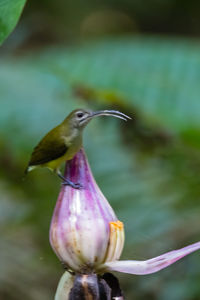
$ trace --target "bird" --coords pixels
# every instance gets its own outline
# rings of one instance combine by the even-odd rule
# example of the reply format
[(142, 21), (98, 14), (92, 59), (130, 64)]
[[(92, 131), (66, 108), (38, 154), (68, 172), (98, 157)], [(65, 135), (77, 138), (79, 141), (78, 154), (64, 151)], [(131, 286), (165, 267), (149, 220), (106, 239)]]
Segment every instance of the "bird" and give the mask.
[(77, 152), (81, 149), (82, 145), (82, 136), (83, 130), (90, 121), (94, 118), (100, 116), (111, 116), (122, 119), (126, 121), (131, 118), (123, 113), (115, 110), (105, 110), (93, 111), (85, 109), (76, 109), (71, 112), (61, 123), (47, 133), (36, 146), (33, 150), (27, 167), (24, 174), (26, 174), (36, 168), (41, 167), (45, 167), (49, 169), (58, 175), (62, 179), (62, 183), (78, 189), (81, 188), (80, 183), (75, 183), (65, 178), (61, 173), (60, 168), (63, 162), (71, 160)]

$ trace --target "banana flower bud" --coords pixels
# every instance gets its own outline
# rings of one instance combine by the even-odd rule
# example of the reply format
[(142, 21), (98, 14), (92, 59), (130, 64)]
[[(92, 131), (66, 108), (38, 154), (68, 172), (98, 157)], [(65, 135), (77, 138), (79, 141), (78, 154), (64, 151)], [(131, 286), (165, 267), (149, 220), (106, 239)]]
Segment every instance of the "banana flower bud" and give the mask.
[(118, 260), (122, 251), (124, 243), (124, 234), (123, 223), (118, 220), (113, 210), (100, 190), (94, 179), (87, 160), (83, 150), (81, 150), (76, 155), (66, 166), (65, 177), (73, 182), (78, 183), (83, 187), (79, 189), (75, 189), (69, 186), (62, 186), (54, 212), (50, 229), (50, 242), (54, 251), (60, 260), (70, 269), (76, 272), (82, 273), (86, 273), (94, 271), (97, 272), (99, 267), (106, 262)]
[(79, 184), (83, 187), (79, 189), (75, 189), (70, 186), (62, 186), (54, 212), (50, 228), (50, 243), (55, 253), (71, 274), (65, 272), (59, 283), (56, 295), (55, 300), (80, 299), (124, 299), (121, 292), (118, 281), (109, 271), (115, 271), (138, 275), (150, 274), (158, 271), (172, 264), (178, 260), (200, 248), (200, 242), (191, 245), (178, 250), (171, 251), (155, 258), (143, 261), (128, 260), (122, 261), (119, 260), (124, 244), (124, 232), (123, 223), (118, 220), (113, 210), (95, 182), (83, 149), (81, 149), (70, 162), (66, 163), (65, 178)]

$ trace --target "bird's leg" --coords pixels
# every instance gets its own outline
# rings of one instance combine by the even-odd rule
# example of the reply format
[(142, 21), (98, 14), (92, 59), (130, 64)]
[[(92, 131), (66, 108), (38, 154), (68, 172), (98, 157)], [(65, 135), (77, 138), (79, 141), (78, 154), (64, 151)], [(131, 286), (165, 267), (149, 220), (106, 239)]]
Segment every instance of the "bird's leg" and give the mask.
[(62, 184), (64, 185), (68, 185), (76, 189), (80, 189), (82, 188), (81, 184), (77, 183), (74, 183), (68, 179), (67, 179), (63, 176), (59, 170), (57, 170), (56, 173), (58, 176), (58, 177), (62, 179)]

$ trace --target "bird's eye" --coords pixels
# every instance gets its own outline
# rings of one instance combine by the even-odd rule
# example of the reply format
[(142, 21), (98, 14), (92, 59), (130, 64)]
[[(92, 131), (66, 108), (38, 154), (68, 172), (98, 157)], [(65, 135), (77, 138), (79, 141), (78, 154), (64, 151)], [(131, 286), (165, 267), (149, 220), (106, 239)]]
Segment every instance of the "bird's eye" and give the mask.
[(77, 117), (80, 118), (82, 118), (84, 114), (81, 112), (79, 113), (77, 113)]

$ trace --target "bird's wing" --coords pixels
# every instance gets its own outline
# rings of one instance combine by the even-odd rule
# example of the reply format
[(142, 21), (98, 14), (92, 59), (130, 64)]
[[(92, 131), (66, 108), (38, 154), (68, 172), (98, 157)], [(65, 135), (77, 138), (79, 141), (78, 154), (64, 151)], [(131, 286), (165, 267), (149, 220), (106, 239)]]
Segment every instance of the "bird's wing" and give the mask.
[(47, 163), (50, 161), (57, 159), (62, 156), (67, 152), (68, 148), (64, 143), (65, 142), (61, 139), (58, 139), (54, 138), (54, 139), (49, 141), (46, 137), (34, 148), (34, 149), (29, 162), (29, 166), (33, 166), (42, 164)]

